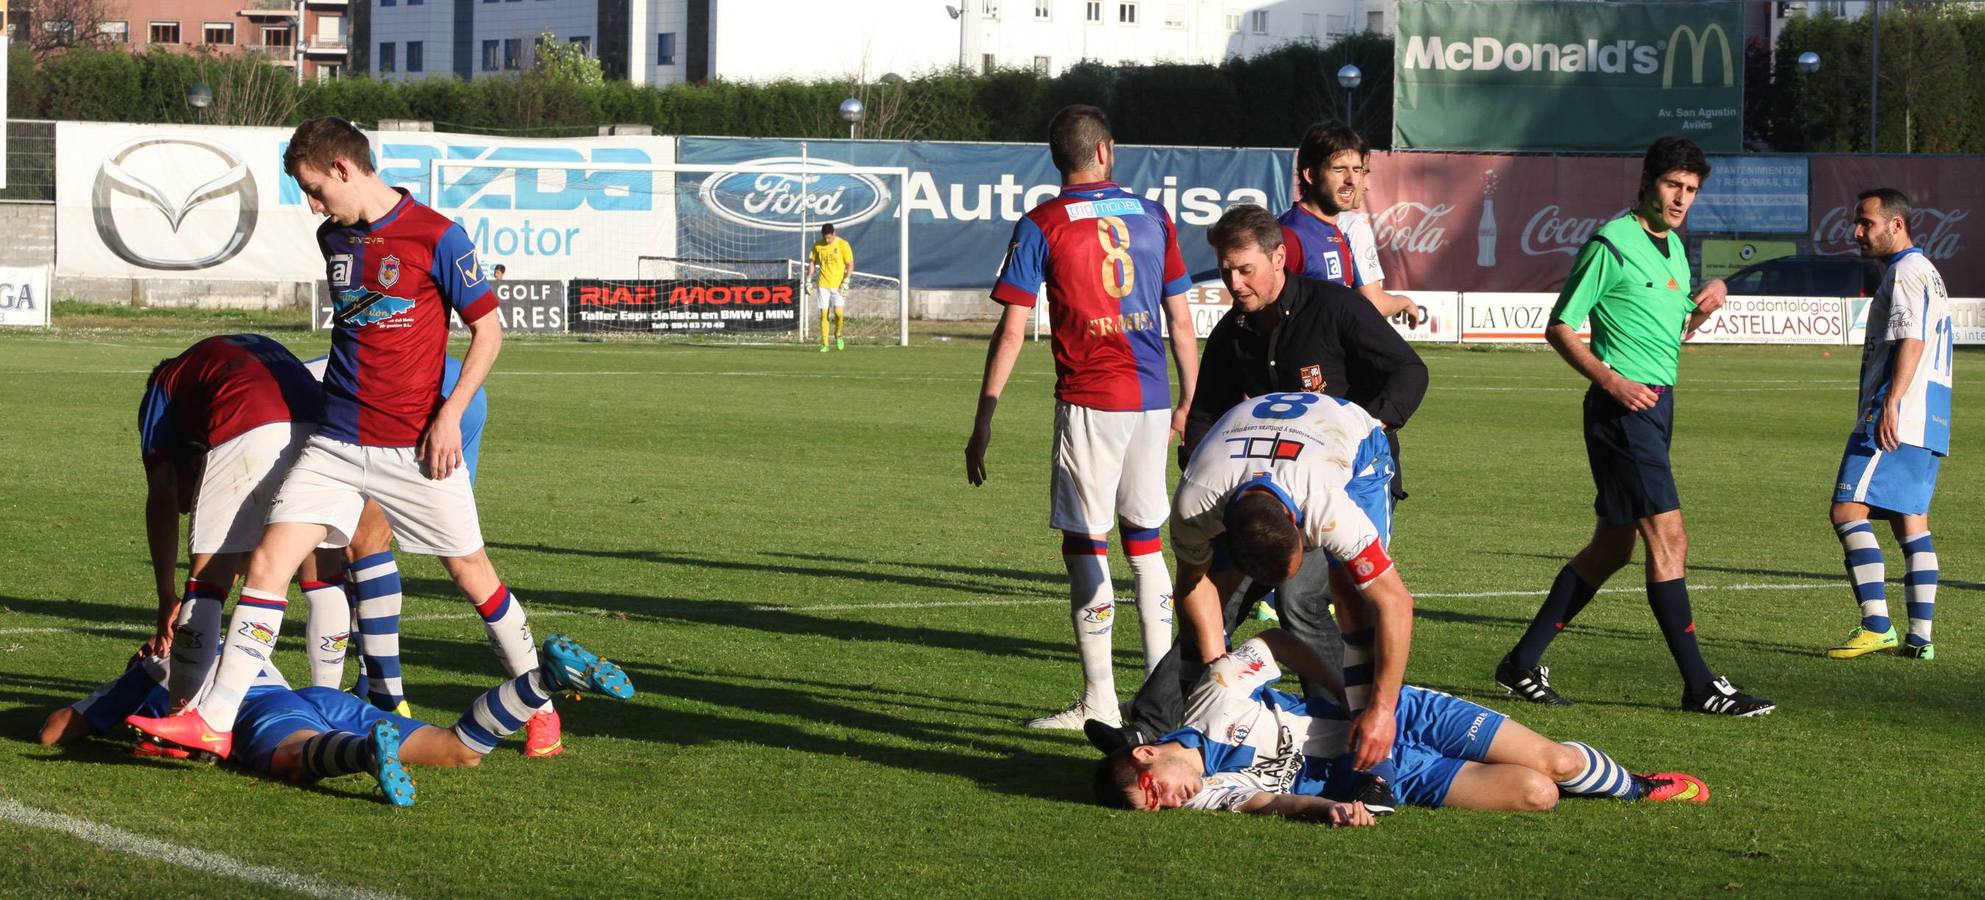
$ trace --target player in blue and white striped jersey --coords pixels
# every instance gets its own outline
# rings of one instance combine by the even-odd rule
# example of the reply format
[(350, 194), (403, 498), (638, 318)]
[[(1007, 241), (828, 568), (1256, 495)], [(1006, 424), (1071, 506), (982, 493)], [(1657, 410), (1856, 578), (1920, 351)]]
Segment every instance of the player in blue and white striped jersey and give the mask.
[[(1847, 571), (1862, 613), (1861, 624), (1840, 644), (1826, 651), (1829, 658), (1844, 659), (1898, 647), (1905, 657), (1933, 659), (1932, 631), (1938, 567), (1927, 515), (1942, 458), (1950, 452), (1954, 330), (1945, 286), (1935, 267), (1912, 241), (1907, 220), (1912, 209), (1906, 195), (1892, 188), (1879, 188), (1861, 193), (1856, 211), (1854, 237), (1864, 257), (1887, 260), (1887, 268), (1869, 308), (1861, 368), (1857, 424), (1849, 438), (1836, 481), (1831, 518), (1843, 546)], [(1899, 641), (1886, 603), (1885, 566), (1870, 518), (1886, 518), (1905, 555), (1908, 626), (1907, 640)]]
[[(1315, 698), (1301, 698), (1272, 688), (1280, 674), (1276, 654), (1312, 680), (1334, 681), (1334, 675), (1298, 640), (1271, 628), (1216, 661), (1192, 692), (1184, 726), (1156, 742), (1119, 749), (1097, 767), (1095, 786), (1098, 801), (1109, 805), (1148, 811), (1176, 808), (1247, 812), (1322, 820), (1337, 825), (1370, 825), (1373, 810), (1358, 802), (1343, 802), (1359, 782), (1343, 759), (1352, 730), (1340, 707)], [(1495, 711), (1443, 693), (1409, 686), (1402, 689), (1392, 754), (1397, 774), (1392, 788), (1399, 799), (1416, 806), (1518, 811), (1549, 810), (1562, 795), (1662, 801), (1708, 802), (1708, 790), (1698, 779), (1681, 773), (1635, 775), (1598, 749), (1579, 742), (1556, 743)]]

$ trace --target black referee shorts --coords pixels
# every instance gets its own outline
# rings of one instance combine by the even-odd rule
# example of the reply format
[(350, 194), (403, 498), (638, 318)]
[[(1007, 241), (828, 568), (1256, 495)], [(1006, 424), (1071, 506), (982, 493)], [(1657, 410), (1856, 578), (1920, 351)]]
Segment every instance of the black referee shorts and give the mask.
[(1596, 385), (1589, 387), (1583, 406), (1584, 436), (1596, 493), (1594, 510), (1600, 521), (1610, 526), (1623, 526), (1660, 513), (1677, 509), (1681, 506), (1669, 459), (1673, 422), (1673, 387), (1649, 385), (1658, 395), (1657, 405), (1642, 411), (1630, 411)]

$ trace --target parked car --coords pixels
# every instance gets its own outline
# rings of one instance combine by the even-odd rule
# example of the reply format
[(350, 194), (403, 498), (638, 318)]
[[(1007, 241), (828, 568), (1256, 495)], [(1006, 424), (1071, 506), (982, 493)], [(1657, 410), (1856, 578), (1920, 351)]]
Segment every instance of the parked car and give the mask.
[(1740, 296), (1863, 297), (1873, 295), (1884, 270), (1880, 261), (1852, 256), (1795, 255), (1766, 260), (1745, 267), (1725, 279), (1730, 294)]

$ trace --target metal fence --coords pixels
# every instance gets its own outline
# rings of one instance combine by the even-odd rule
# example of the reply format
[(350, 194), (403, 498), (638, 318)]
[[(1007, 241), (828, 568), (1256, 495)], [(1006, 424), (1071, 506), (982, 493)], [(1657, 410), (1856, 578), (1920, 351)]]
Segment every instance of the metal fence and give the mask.
[(55, 201), (55, 176), (56, 154), (55, 123), (47, 120), (7, 120), (5, 145), (6, 187), (0, 191), (0, 201), (51, 203)]

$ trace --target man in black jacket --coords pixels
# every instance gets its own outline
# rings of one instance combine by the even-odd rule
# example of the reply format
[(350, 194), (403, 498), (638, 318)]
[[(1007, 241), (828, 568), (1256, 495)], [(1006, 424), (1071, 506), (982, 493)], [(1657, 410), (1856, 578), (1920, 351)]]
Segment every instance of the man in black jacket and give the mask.
[[(1208, 233), (1234, 306), (1214, 327), (1205, 345), (1180, 455), (1182, 466), (1213, 425), (1226, 411), (1247, 398), (1275, 392), (1313, 391), (1346, 398), (1385, 424), (1395, 459), (1394, 502), (1406, 496), (1397, 477), (1397, 433), (1424, 398), (1429, 379), (1425, 364), (1365, 297), (1350, 288), (1286, 273), (1280, 226), (1266, 209), (1247, 203), (1230, 208)], [(1131, 719), (1122, 731), (1089, 729), (1092, 741), (1107, 751), (1124, 740), (1150, 741), (1179, 725), (1186, 690), (1203, 673), (1207, 660), (1180, 657), (1179, 650), (1198, 646), (1185, 633), (1147, 679), (1132, 704)], [(1328, 555), (1312, 550), (1295, 576), (1276, 589), (1283, 627), (1312, 648), (1333, 670), (1341, 665), (1345, 647), (1328, 607)], [(1229, 634), (1266, 590), (1248, 587), (1225, 599), (1223, 614)], [(1305, 680), (1305, 692), (1327, 692)]]

